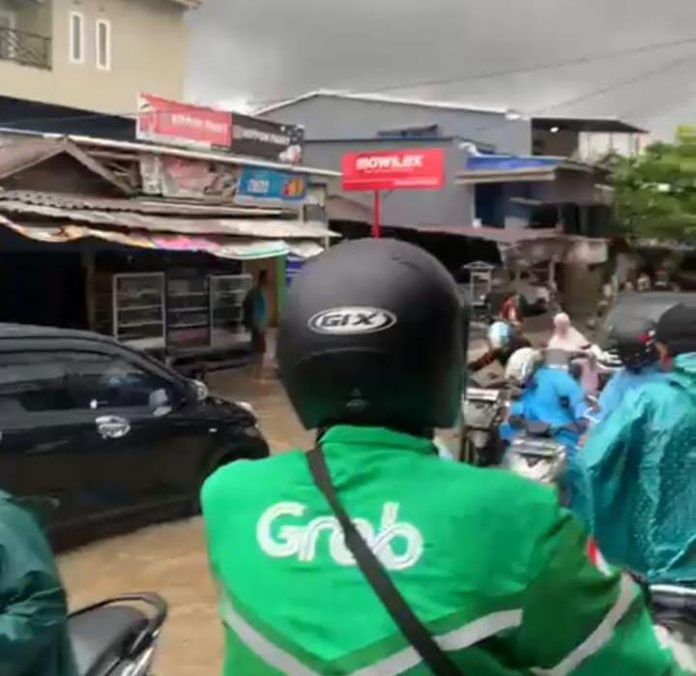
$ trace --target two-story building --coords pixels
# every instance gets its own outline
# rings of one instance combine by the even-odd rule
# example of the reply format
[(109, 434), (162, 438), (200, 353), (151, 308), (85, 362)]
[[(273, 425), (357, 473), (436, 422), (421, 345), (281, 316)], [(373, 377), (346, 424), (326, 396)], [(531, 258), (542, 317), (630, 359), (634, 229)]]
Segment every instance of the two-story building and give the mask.
[(203, 0), (0, 0), (0, 113), (3, 97), (86, 110), (125, 115), (135, 113), (138, 92), (148, 91), (170, 99), (183, 100), (187, 58), (187, 31), (185, 16), (188, 10), (198, 7)]
[[(644, 131), (614, 119), (526, 118), (515, 110), (484, 109), (457, 103), (444, 103), (325, 91), (318, 91), (265, 108), (256, 114), (305, 126), (306, 158), (313, 166), (339, 170), (344, 153), (411, 148), (443, 148), (446, 159), (444, 188), (436, 191), (395, 191), (383, 196), (382, 221), (387, 233), (417, 242), (429, 249), (454, 271), (473, 260), (501, 261), (509, 268), (520, 272), (538, 263), (541, 276), (554, 275), (560, 283), (594, 270), (593, 287), (598, 287), (602, 278), (598, 266), (607, 260), (607, 245), (602, 237), (609, 225), (613, 195), (609, 171), (598, 161), (596, 137), (602, 133), (610, 139), (628, 138), (627, 151), (636, 147)], [(366, 234), (372, 215), (370, 194), (344, 192), (335, 184), (328, 202), (332, 227), (349, 235)], [(616, 141), (605, 150), (617, 151)], [(568, 290), (576, 286), (573, 282), (564, 284)], [(596, 153), (587, 157), (590, 148)]]

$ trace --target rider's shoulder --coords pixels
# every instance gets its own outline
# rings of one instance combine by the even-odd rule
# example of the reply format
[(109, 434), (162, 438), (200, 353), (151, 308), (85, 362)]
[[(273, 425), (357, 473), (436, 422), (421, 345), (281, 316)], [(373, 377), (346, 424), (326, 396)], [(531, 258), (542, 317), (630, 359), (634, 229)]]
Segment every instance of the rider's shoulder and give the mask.
[(246, 491), (257, 491), (260, 485), (265, 485), (275, 477), (287, 476), (292, 467), (299, 465), (303, 460), (303, 451), (290, 451), (259, 460), (252, 460), (242, 459), (220, 466), (205, 480), (202, 490), (202, 498), (203, 502), (217, 499), (218, 496), (234, 495), (238, 497)]
[(477, 468), (462, 464), (446, 463), (461, 484), (461, 489), (457, 492), (463, 501), (480, 505), (486, 511), (504, 512), (513, 521), (520, 519), (526, 521), (531, 515), (532, 519), (541, 517), (544, 513), (555, 514), (558, 510), (558, 497), (555, 489), (542, 485), (519, 476), (507, 470), (495, 468)]

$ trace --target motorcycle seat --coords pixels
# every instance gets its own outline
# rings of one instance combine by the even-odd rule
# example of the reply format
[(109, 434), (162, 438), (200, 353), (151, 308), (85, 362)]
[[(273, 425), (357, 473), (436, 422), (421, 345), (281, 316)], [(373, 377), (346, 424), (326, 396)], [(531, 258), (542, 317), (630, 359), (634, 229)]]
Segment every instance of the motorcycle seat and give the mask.
[(667, 622), (678, 620), (682, 620), (696, 626), (696, 589), (671, 585), (652, 585), (649, 591), (653, 614), (657, 620)]
[(129, 643), (144, 629), (147, 623), (147, 616), (139, 610), (123, 606), (112, 605), (86, 610), (71, 616), (68, 623), (68, 629), (79, 676), (96, 676), (102, 673), (108, 673), (108, 669), (122, 656)]

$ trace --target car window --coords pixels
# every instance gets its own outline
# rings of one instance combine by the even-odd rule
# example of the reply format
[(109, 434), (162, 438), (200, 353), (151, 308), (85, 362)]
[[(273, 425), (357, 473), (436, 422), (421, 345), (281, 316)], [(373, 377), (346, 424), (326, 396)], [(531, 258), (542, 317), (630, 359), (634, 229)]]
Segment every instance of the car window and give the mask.
[(154, 412), (162, 413), (170, 411), (175, 397), (171, 383), (155, 374), (145, 370), (124, 358), (101, 353), (70, 353), (68, 368), (72, 378), (74, 395), (80, 408), (98, 409), (109, 408), (148, 408)]
[(29, 412), (63, 411), (76, 407), (69, 385), (68, 374), (64, 364), (57, 360), (55, 353), (25, 353), (0, 354), (0, 416), (6, 417)]

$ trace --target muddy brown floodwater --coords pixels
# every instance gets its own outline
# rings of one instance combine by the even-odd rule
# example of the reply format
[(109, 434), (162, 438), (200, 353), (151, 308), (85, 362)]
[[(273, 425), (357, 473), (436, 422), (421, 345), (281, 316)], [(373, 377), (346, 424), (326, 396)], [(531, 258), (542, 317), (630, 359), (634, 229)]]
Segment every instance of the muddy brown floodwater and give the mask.
[[(150, 527), (131, 534), (106, 540), (61, 556), (59, 562), (72, 609), (125, 592), (156, 591), (166, 598), (171, 610), (160, 641), (157, 673), (167, 676), (203, 676), (219, 674), (223, 650), (222, 633), (218, 617), (216, 596), (208, 571), (201, 518)], [(274, 453), (298, 447), (307, 447), (312, 438), (299, 425), (277, 381), (257, 383), (244, 371), (234, 370), (209, 376), (211, 389), (218, 394), (252, 403), (260, 419), (260, 425)]]

